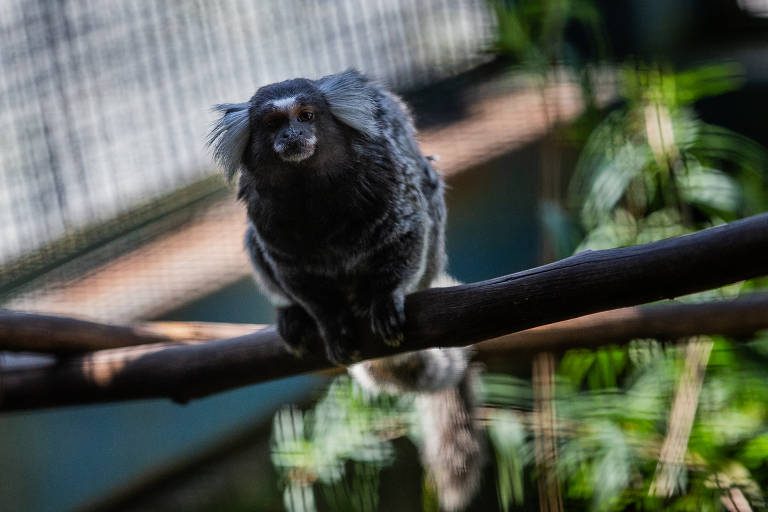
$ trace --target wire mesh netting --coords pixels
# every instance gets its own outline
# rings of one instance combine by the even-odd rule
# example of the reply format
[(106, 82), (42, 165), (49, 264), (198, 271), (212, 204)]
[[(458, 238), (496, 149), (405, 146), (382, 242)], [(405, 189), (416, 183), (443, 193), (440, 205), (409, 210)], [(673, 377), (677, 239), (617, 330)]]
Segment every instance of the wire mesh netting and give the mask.
[(493, 23), (485, 0), (311, 0), (206, 2), (202, 0), (147, 1), (141, 0), (92, 1), (0, 0), (0, 131), (0, 289), (7, 289), (78, 252), (208, 194), (211, 188), (189, 186), (214, 173), (203, 142), (213, 117), (209, 107), (215, 103), (246, 100), (259, 85), (297, 76), (318, 77), (352, 65), (398, 89), (412, 88), (467, 69), (485, 59)]

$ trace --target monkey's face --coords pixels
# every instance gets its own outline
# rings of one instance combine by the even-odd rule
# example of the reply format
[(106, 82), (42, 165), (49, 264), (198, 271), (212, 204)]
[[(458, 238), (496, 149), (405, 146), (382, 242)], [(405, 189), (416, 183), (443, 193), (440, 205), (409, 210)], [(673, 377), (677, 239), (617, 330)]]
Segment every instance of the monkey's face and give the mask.
[(310, 83), (297, 80), (298, 84), (291, 83), (292, 87), (286, 87), (284, 83), (266, 87), (259, 91), (254, 98), (254, 125), (257, 129), (255, 134), (263, 149), (269, 148), (282, 161), (297, 164), (307, 161), (318, 152), (319, 141), (330, 116), (324, 98)]
[(317, 142), (315, 119), (316, 111), (311, 105), (304, 103), (295, 98), (284, 98), (270, 104), (263, 119), (263, 125), (269, 135), (273, 151), (282, 161), (297, 163), (310, 158), (315, 153)]

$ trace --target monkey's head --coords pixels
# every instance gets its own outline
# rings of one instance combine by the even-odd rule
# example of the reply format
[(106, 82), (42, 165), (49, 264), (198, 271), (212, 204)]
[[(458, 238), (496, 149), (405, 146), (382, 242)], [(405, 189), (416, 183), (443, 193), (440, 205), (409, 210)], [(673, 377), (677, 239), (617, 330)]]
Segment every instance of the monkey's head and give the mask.
[(376, 89), (369, 85), (367, 78), (353, 70), (314, 80), (294, 79), (261, 87), (248, 102), (237, 104), (223, 104), (215, 107), (222, 115), (211, 132), (209, 140), (215, 157), (231, 177), (244, 165), (252, 172), (280, 172), (288, 167), (318, 167), (333, 159), (341, 158), (350, 129), (357, 135), (370, 138), (380, 136), (380, 130), (376, 117)]
[(319, 139), (324, 135), (333, 136), (338, 131), (325, 99), (311, 81), (304, 79), (296, 79), (288, 81), (261, 87), (250, 101), (250, 110), (251, 128), (253, 143), (258, 146), (259, 151), (270, 150), (282, 161), (298, 164), (315, 155)]

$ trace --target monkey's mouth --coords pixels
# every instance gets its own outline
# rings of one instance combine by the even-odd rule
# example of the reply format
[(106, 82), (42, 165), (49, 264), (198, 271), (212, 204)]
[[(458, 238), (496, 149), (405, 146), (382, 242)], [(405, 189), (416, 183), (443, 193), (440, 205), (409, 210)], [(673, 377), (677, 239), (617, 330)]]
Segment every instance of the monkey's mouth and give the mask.
[(305, 160), (314, 154), (316, 145), (316, 137), (313, 136), (307, 139), (297, 140), (293, 140), (289, 142), (279, 142), (274, 144), (274, 149), (277, 154), (283, 161), (295, 163)]

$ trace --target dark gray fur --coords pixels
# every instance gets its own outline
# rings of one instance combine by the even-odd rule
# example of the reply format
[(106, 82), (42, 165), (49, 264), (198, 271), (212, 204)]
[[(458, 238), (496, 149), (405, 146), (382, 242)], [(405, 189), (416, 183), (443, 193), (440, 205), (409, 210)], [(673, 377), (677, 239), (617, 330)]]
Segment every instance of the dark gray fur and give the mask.
[[(411, 117), (405, 105), (395, 96), (354, 70), (314, 80), (296, 79), (261, 87), (248, 103), (217, 106), (223, 114), (210, 135), (215, 157), (231, 176), (239, 170), (239, 197), (247, 206), (249, 224), (245, 239), (258, 283), (278, 308), (278, 330), (291, 348), (300, 353), (322, 343), (328, 358), (337, 364), (356, 360), (356, 326), (363, 317), (382, 341), (398, 345), (402, 339), (404, 294), (427, 287), (445, 267), (444, 240), (445, 211), (442, 179), (418, 149)], [(293, 104), (313, 110), (314, 119), (301, 122), (277, 107)]]

